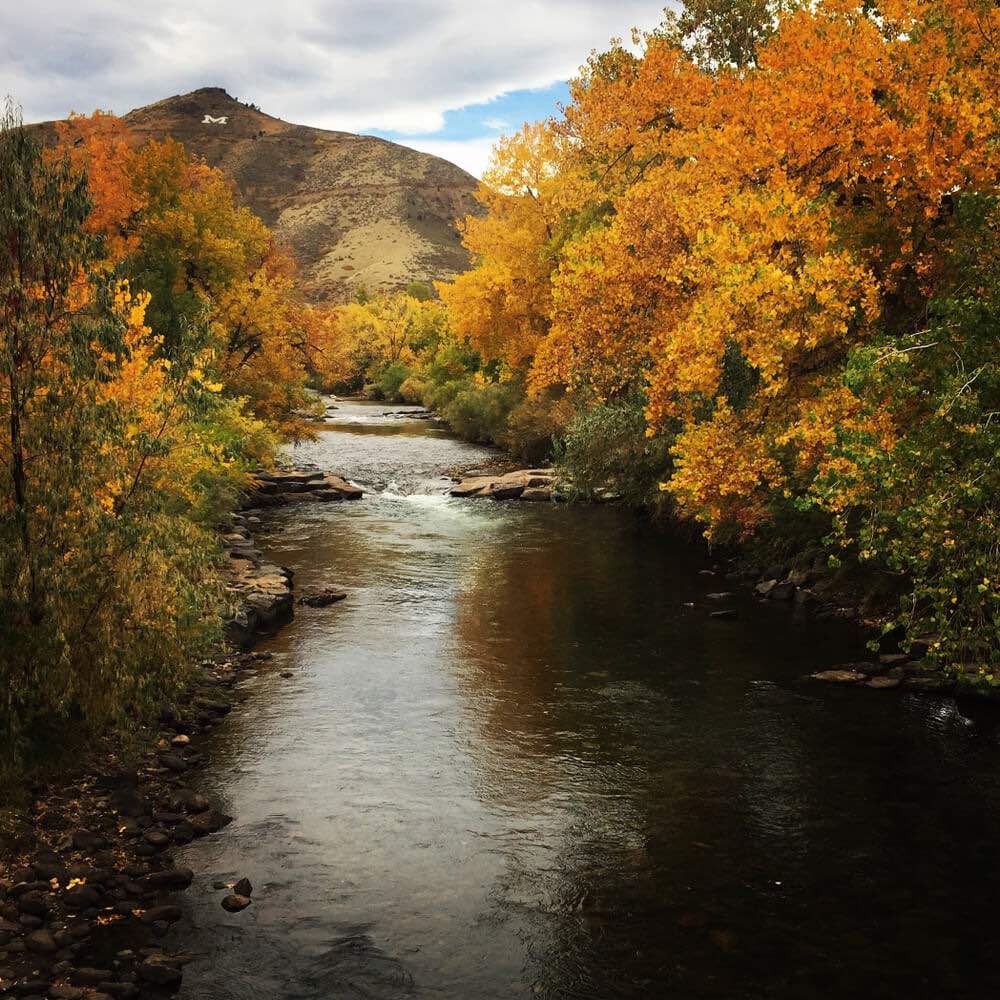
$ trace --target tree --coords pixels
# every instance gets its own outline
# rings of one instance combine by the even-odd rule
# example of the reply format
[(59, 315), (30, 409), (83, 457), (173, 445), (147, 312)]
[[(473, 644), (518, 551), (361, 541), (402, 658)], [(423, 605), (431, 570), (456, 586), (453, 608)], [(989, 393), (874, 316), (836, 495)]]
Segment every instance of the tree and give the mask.
[(0, 467), (0, 646), (0, 730), (8, 764), (29, 734), (44, 736), (43, 726), (73, 717), (96, 729), (113, 720), (127, 725), (154, 707), (218, 633), (221, 590), (214, 567), (215, 543), (198, 520), (214, 520), (219, 512), (206, 503), (229, 472), (228, 464), (198, 419), (214, 407), (215, 388), (194, 363), (173, 369), (145, 320), (149, 298), (109, 271), (103, 225), (91, 225), (92, 202), (87, 182), (66, 156), (45, 153), (9, 108), (0, 128), (0, 354)]

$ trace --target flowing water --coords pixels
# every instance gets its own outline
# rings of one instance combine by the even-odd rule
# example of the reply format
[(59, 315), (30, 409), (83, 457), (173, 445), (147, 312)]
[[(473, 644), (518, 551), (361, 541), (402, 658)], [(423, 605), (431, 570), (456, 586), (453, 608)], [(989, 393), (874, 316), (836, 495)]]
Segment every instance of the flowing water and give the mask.
[[(830, 688), (800, 680), (803, 673), (863, 655), (852, 629), (737, 596), (738, 619), (710, 619), (708, 593), (723, 585), (701, 574), (706, 556), (615, 508), (449, 500), (442, 470), (488, 456), (422, 421), (382, 417), (382, 404), (343, 403), (317, 439), (291, 457), (342, 473), (371, 489), (360, 503), (299, 505), (269, 514), (259, 540), (274, 561), (295, 568), (297, 587), (333, 583), (349, 592), (346, 602), (324, 609), (299, 609), (295, 621), (263, 646), (275, 660), (249, 682), (247, 703), (214, 733), (205, 785), (238, 818), (227, 830), (190, 846), (177, 858), (200, 873), (184, 900), (191, 917), (168, 942), (200, 956), (187, 969), (182, 997), (200, 1000), (262, 998), (729, 998), (987, 997), (1000, 988), (993, 938), (1000, 825), (1000, 740), (990, 719), (969, 720), (952, 700)], [(254, 905), (239, 915), (224, 914), (212, 884), (245, 875), (255, 884)]]

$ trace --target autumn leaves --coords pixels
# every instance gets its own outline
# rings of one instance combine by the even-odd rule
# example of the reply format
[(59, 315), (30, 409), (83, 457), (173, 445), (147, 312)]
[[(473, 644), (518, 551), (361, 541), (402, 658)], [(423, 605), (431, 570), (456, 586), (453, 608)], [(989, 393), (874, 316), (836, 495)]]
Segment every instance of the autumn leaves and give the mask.
[[(535, 392), (564, 387), (580, 410), (643, 395), (647, 433), (671, 447), (661, 486), (676, 511), (699, 520), (709, 538), (746, 538), (811, 510), (826, 517), (834, 552), (878, 562), (917, 581), (903, 625), (953, 633), (964, 657), (994, 621), (991, 567), (983, 564), (969, 578), (956, 559), (935, 561), (932, 552), (962, 552), (955, 525), (972, 517), (993, 522), (991, 492), (971, 458), (992, 468), (988, 444), (994, 402), (983, 336), (992, 293), (999, 146), (1000, 20), (995, 5), (973, 0), (886, 0), (876, 6), (840, 0), (808, 4), (696, 1), (641, 41), (641, 55), (620, 46), (593, 56), (572, 86), (572, 101), (559, 118), (530, 128), (501, 146), (479, 194), (487, 216), (466, 222), (466, 243), (477, 257), (477, 267), (440, 290), (451, 320), (483, 352), (520, 366)], [(940, 423), (938, 442), (953, 440), (951, 449), (916, 445), (917, 432), (956, 407), (972, 410), (962, 432)], [(938, 482), (933, 504), (915, 486), (931, 457), (922, 474)], [(928, 318), (947, 314), (952, 327), (927, 333)], [(944, 549), (927, 543), (947, 525), (951, 533)], [(882, 488), (886, 479), (908, 484), (891, 495)], [(969, 271), (969, 247), (986, 248)], [(970, 294), (980, 302), (978, 315), (963, 298)]]

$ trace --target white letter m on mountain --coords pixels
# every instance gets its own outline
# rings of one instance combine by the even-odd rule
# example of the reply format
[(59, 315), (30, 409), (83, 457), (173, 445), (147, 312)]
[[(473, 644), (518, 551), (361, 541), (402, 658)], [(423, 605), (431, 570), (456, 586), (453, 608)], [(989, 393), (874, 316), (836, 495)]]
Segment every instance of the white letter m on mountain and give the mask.
[(214, 117), (206, 113), (202, 122), (204, 124), (211, 124), (222, 125), (227, 124), (228, 116)]

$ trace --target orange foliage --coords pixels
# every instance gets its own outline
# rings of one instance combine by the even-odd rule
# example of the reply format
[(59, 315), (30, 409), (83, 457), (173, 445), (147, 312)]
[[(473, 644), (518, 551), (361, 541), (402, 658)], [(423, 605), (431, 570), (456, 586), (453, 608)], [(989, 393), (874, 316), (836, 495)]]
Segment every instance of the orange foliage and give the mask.
[[(442, 291), (453, 325), (494, 356), (526, 363), (535, 390), (558, 384), (604, 398), (644, 385), (650, 433), (679, 427), (676, 474), (667, 485), (682, 504), (714, 526), (726, 522), (746, 531), (765, 517), (767, 494), (809, 481), (836, 440), (837, 426), (855, 420), (842, 375), (847, 352), (872, 338), (891, 299), (895, 315), (917, 315), (948, 267), (953, 199), (962, 193), (996, 189), (1000, 146), (995, 140), (1000, 116), (1000, 14), (993, 4), (942, 0), (889, 0), (878, 21), (847, 0), (822, 0), (785, 16), (750, 68), (702, 69), (662, 33), (647, 35), (641, 57), (618, 46), (593, 58), (575, 83), (565, 116), (499, 148), (485, 218), (466, 222), (466, 244), (475, 252), (479, 266)], [(533, 164), (530, 183), (500, 183), (523, 172)], [(551, 167), (539, 170), (534, 151), (542, 151)]]

